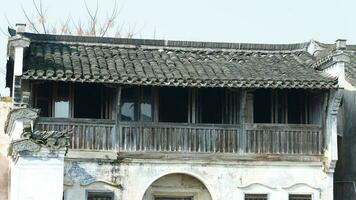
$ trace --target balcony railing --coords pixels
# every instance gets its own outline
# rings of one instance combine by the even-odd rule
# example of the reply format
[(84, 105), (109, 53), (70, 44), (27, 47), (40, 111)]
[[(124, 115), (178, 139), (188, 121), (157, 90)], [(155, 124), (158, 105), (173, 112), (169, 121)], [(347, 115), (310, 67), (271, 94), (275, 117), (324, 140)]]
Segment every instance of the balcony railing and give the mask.
[(119, 146), (121, 151), (149, 151), (172, 152), (229, 152), (231, 153), (239, 151), (239, 137), (241, 136), (240, 132), (241, 130), (239, 125), (202, 125), (174, 123), (120, 123), (120, 144)]
[(199, 153), (226, 153), (249, 154), (273, 154), (318, 155), (322, 154), (323, 142), (322, 128), (318, 125), (297, 125), (275, 124), (252, 124), (234, 125), (169, 123), (139, 122), (119, 122), (118, 131), (115, 131), (115, 122), (111, 120), (70, 119), (40, 118), (36, 129), (43, 130), (72, 130), (72, 134), (71, 149), (78, 149), (103, 150), (114, 150), (122, 152), (176, 152)]
[(37, 130), (72, 130), (71, 141), (71, 148), (73, 149), (108, 150), (112, 150), (114, 146), (113, 136), (114, 132), (115, 121), (113, 120), (84, 119), (78, 119), (56, 118), (40, 118), (37, 124)]

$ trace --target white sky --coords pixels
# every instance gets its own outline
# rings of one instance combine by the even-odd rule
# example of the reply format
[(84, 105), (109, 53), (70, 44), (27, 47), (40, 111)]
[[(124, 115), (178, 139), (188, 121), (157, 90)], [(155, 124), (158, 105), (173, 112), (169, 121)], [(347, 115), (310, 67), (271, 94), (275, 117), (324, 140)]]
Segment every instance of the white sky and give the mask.
[[(118, 2), (124, 7), (118, 19), (125, 24), (126, 29), (135, 25), (142, 33), (136, 37), (152, 39), (155, 27), (156, 27), (156, 39), (187, 40), (233, 42), (276, 43), (292, 43), (309, 41), (311, 39), (332, 43), (339, 38), (347, 39), (349, 44), (356, 43), (356, 0), (350, 0), (127, 0)], [(76, 19), (85, 19), (86, 14), (83, 0), (41, 0), (48, 11), (49, 22), (61, 22), (69, 15)], [(6, 32), (8, 26), (7, 17), (12, 24), (26, 22), (21, 9), (21, 4), (31, 16), (34, 10), (31, 0), (0, 0), (0, 28)], [(6, 51), (7, 37), (0, 32), (0, 92), (1, 96), (8, 95), (8, 91), (4, 89), (5, 79), (4, 73), (6, 66)], [(99, 0), (99, 9), (107, 12), (113, 5), (115, 0)], [(87, 0), (89, 7), (95, 8), (96, 0)]]

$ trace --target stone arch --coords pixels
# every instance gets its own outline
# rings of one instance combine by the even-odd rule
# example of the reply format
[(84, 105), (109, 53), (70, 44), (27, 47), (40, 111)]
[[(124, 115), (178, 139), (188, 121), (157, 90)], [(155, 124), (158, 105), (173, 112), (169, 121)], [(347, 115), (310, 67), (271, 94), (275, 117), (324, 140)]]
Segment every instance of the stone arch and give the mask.
[[(144, 193), (141, 194), (140, 200), (152, 200), (153, 195), (164, 196), (180, 196), (180, 194), (185, 194), (182, 196), (189, 196), (194, 197), (194, 200), (206, 199), (209, 200), (214, 200), (211, 188), (205, 184), (201, 177), (191, 173), (187, 172), (170, 172), (162, 174), (154, 178), (146, 185)], [(176, 185), (172, 187), (180, 177), (182, 182), (186, 186), (191, 185), (196, 188), (180, 188), (180, 185)], [(163, 190), (157, 189), (161, 183), (162, 186), (162, 183), (167, 183), (167, 188), (160, 188)], [(174, 191), (167, 190), (170, 186)], [(155, 189), (152, 190), (153, 186)], [(201, 190), (197, 189), (200, 188)]]

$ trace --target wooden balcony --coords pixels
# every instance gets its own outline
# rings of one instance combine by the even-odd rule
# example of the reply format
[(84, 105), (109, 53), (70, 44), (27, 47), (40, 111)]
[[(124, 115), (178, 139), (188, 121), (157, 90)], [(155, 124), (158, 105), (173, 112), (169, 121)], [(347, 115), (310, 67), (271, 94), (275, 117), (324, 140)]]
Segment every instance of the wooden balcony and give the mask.
[(115, 121), (113, 120), (84, 119), (78, 119), (56, 118), (40, 118), (35, 129), (40, 130), (72, 130), (71, 141), (71, 148), (74, 149), (99, 150), (113, 150), (114, 144), (113, 140), (114, 134)]
[(239, 144), (241, 133), (240, 135), (241, 127), (238, 125), (213, 125), (205, 124), (203, 125), (175, 123), (120, 123), (120, 151), (148, 151), (171, 152), (227, 152), (231, 153), (239, 151)]
[(135, 152), (155, 152), (166, 153), (170, 152), (201, 153), (213, 153), (252, 154), (279, 155), (285, 154), (290, 155), (321, 155), (323, 147), (323, 139), (322, 128), (317, 125), (297, 125), (275, 124), (244, 124), (240, 125), (196, 124), (173, 123), (133, 122), (122, 122), (118, 125), (119, 130), (115, 132), (115, 121), (111, 120), (75, 119), (40, 118), (36, 128), (39, 130), (72, 130), (72, 135), (71, 148), (85, 150), (106, 150), (117, 151), (126, 153)]

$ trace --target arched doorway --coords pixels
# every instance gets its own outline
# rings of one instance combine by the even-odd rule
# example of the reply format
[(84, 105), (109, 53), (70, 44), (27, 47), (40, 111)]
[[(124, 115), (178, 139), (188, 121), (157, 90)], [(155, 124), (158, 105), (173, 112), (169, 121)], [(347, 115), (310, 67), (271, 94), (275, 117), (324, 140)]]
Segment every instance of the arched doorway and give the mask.
[(184, 174), (178, 173), (166, 175), (154, 181), (146, 191), (143, 200), (212, 200), (211, 196), (208, 190), (202, 182), (194, 177)]

